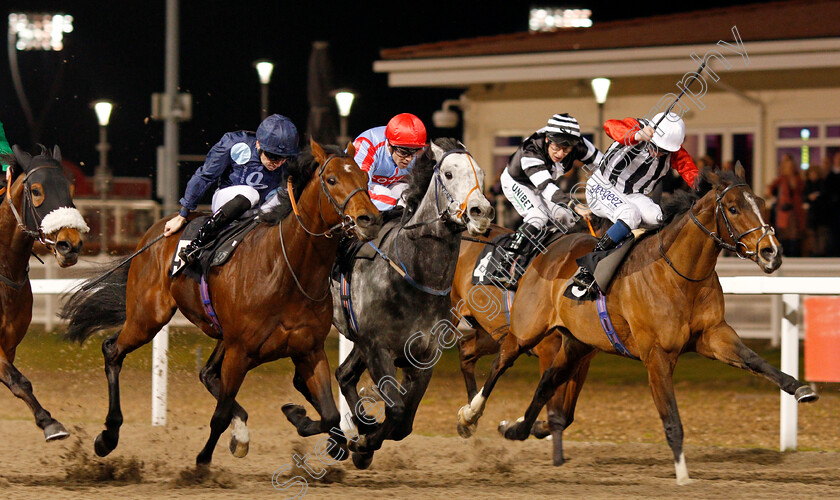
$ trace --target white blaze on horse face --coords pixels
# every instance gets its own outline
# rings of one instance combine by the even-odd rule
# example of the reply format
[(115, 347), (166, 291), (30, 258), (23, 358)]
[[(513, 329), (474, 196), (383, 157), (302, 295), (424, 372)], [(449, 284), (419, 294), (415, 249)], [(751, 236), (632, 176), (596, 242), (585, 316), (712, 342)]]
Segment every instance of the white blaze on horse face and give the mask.
[[(744, 196), (756, 215), (762, 227), (767, 226), (762, 216), (754, 195), (750, 193), (744, 193)], [(780, 251), (775, 243), (773, 238), (769, 238), (770, 243), (776, 255), (780, 255)], [(758, 253), (758, 247), (754, 250)]]
[(351, 166), (348, 164), (347, 164), (344, 166), (345, 172), (350, 173), (351, 171)]

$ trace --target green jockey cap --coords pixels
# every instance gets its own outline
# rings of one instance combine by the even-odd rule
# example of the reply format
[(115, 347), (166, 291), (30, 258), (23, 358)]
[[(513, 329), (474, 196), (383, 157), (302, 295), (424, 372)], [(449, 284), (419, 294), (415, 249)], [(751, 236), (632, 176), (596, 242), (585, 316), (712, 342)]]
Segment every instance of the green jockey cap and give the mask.
[[(2, 122), (0, 122), (0, 155), (12, 154), (11, 148), (6, 138)], [(4, 173), (9, 167), (8, 163), (2, 162), (2, 169)]]

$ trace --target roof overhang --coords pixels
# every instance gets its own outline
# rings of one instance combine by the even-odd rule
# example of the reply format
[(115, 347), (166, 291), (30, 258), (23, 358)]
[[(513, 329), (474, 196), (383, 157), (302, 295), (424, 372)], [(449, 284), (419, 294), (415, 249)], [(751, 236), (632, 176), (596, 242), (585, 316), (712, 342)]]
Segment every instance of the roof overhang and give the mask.
[(694, 71), (699, 66), (690, 55), (696, 53), (698, 60), (710, 51), (717, 51), (732, 65), (730, 69), (716, 57), (710, 58), (710, 68), (734, 71), (761, 71), (840, 67), (840, 38), (753, 42), (743, 41), (743, 47), (746, 51), (746, 57), (724, 46), (709, 44), (599, 50), (570, 51), (489, 56), (388, 60), (375, 61), (373, 68), (376, 73), (387, 73), (390, 87), (465, 87), (469, 85), (514, 82), (569, 80), (599, 77), (628, 77), (650, 75), (679, 74)]

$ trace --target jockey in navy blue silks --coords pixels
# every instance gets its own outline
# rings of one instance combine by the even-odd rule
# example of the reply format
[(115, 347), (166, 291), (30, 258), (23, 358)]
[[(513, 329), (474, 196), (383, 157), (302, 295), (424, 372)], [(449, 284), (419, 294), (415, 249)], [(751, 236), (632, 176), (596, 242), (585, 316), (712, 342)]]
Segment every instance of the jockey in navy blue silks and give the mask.
[(255, 133), (246, 131), (229, 132), (210, 150), (204, 163), (189, 180), (183, 198), (179, 199), (182, 207), (179, 214), (166, 223), (164, 235), (169, 236), (182, 228), (190, 211), (195, 209), (199, 200), (211, 185), (217, 186), (211, 204), (213, 215), (199, 230), (197, 237), (180, 252), (179, 257), (188, 264), (194, 260), (198, 250), (210, 243), (220, 230), (251, 208), (263, 203), (273, 194), (283, 190), (282, 182), (284, 178), (286, 162), (300, 155), (299, 138), (296, 126), (285, 116), (274, 114), (264, 120)]

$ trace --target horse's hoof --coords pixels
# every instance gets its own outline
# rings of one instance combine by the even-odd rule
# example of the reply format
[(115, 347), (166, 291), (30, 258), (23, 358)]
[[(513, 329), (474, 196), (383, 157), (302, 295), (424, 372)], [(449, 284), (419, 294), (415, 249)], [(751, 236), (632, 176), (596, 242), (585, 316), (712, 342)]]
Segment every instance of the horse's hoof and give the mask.
[(458, 412), (458, 420), (459, 424), (466, 426), (472, 426), (476, 425), (480, 415), (473, 412), (470, 403), (461, 407)]
[(355, 467), (360, 470), (364, 470), (370, 467), (373, 459), (374, 453), (357, 453), (353, 452), (352, 455), (352, 460)]
[(238, 458), (243, 458), (248, 454), (250, 439), (249, 432), (245, 422), (238, 417), (234, 417), (231, 424), (231, 429), (230, 450), (233, 455)]
[(57, 421), (53, 421), (51, 424), (47, 425), (44, 429), (45, 439), (47, 442), (59, 440), (67, 438), (69, 435), (69, 433), (62, 424)]
[(681, 478), (677, 479), (677, 485), (682, 486), (692, 484), (694, 481), (688, 477), (684, 477), (686, 478)]
[(466, 439), (472, 437), (475, 433), (477, 429), (477, 424), (465, 425), (458, 421), (457, 427), (457, 431), (459, 436)]
[(521, 417), (514, 422), (505, 421), (501, 421), (498, 427), (499, 433), (508, 440), (526, 440), (529, 434), (530, 434), (527, 429), (523, 432), (523, 428), (522, 423), (525, 419)]
[(551, 434), (551, 432), (546, 421), (536, 421), (532, 427), (531, 431), (531, 435), (538, 439), (543, 439), (549, 437)]
[(97, 456), (101, 457), (105, 457), (108, 455), (116, 448), (117, 442), (109, 443), (103, 432), (99, 434), (95, 440), (94, 447), (95, 452)]
[(801, 403), (814, 402), (819, 399), (819, 394), (813, 389), (807, 385), (803, 385), (796, 390), (794, 395), (797, 402)]
[(281, 410), (289, 421), (296, 426), (300, 419), (306, 415), (306, 411), (303, 406), (289, 403), (282, 406)]
[(333, 446), (329, 449), (328, 453), (334, 460), (343, 461), (349, 458), (350, 454), (346, 445), (339, 445), (337, 446)]

